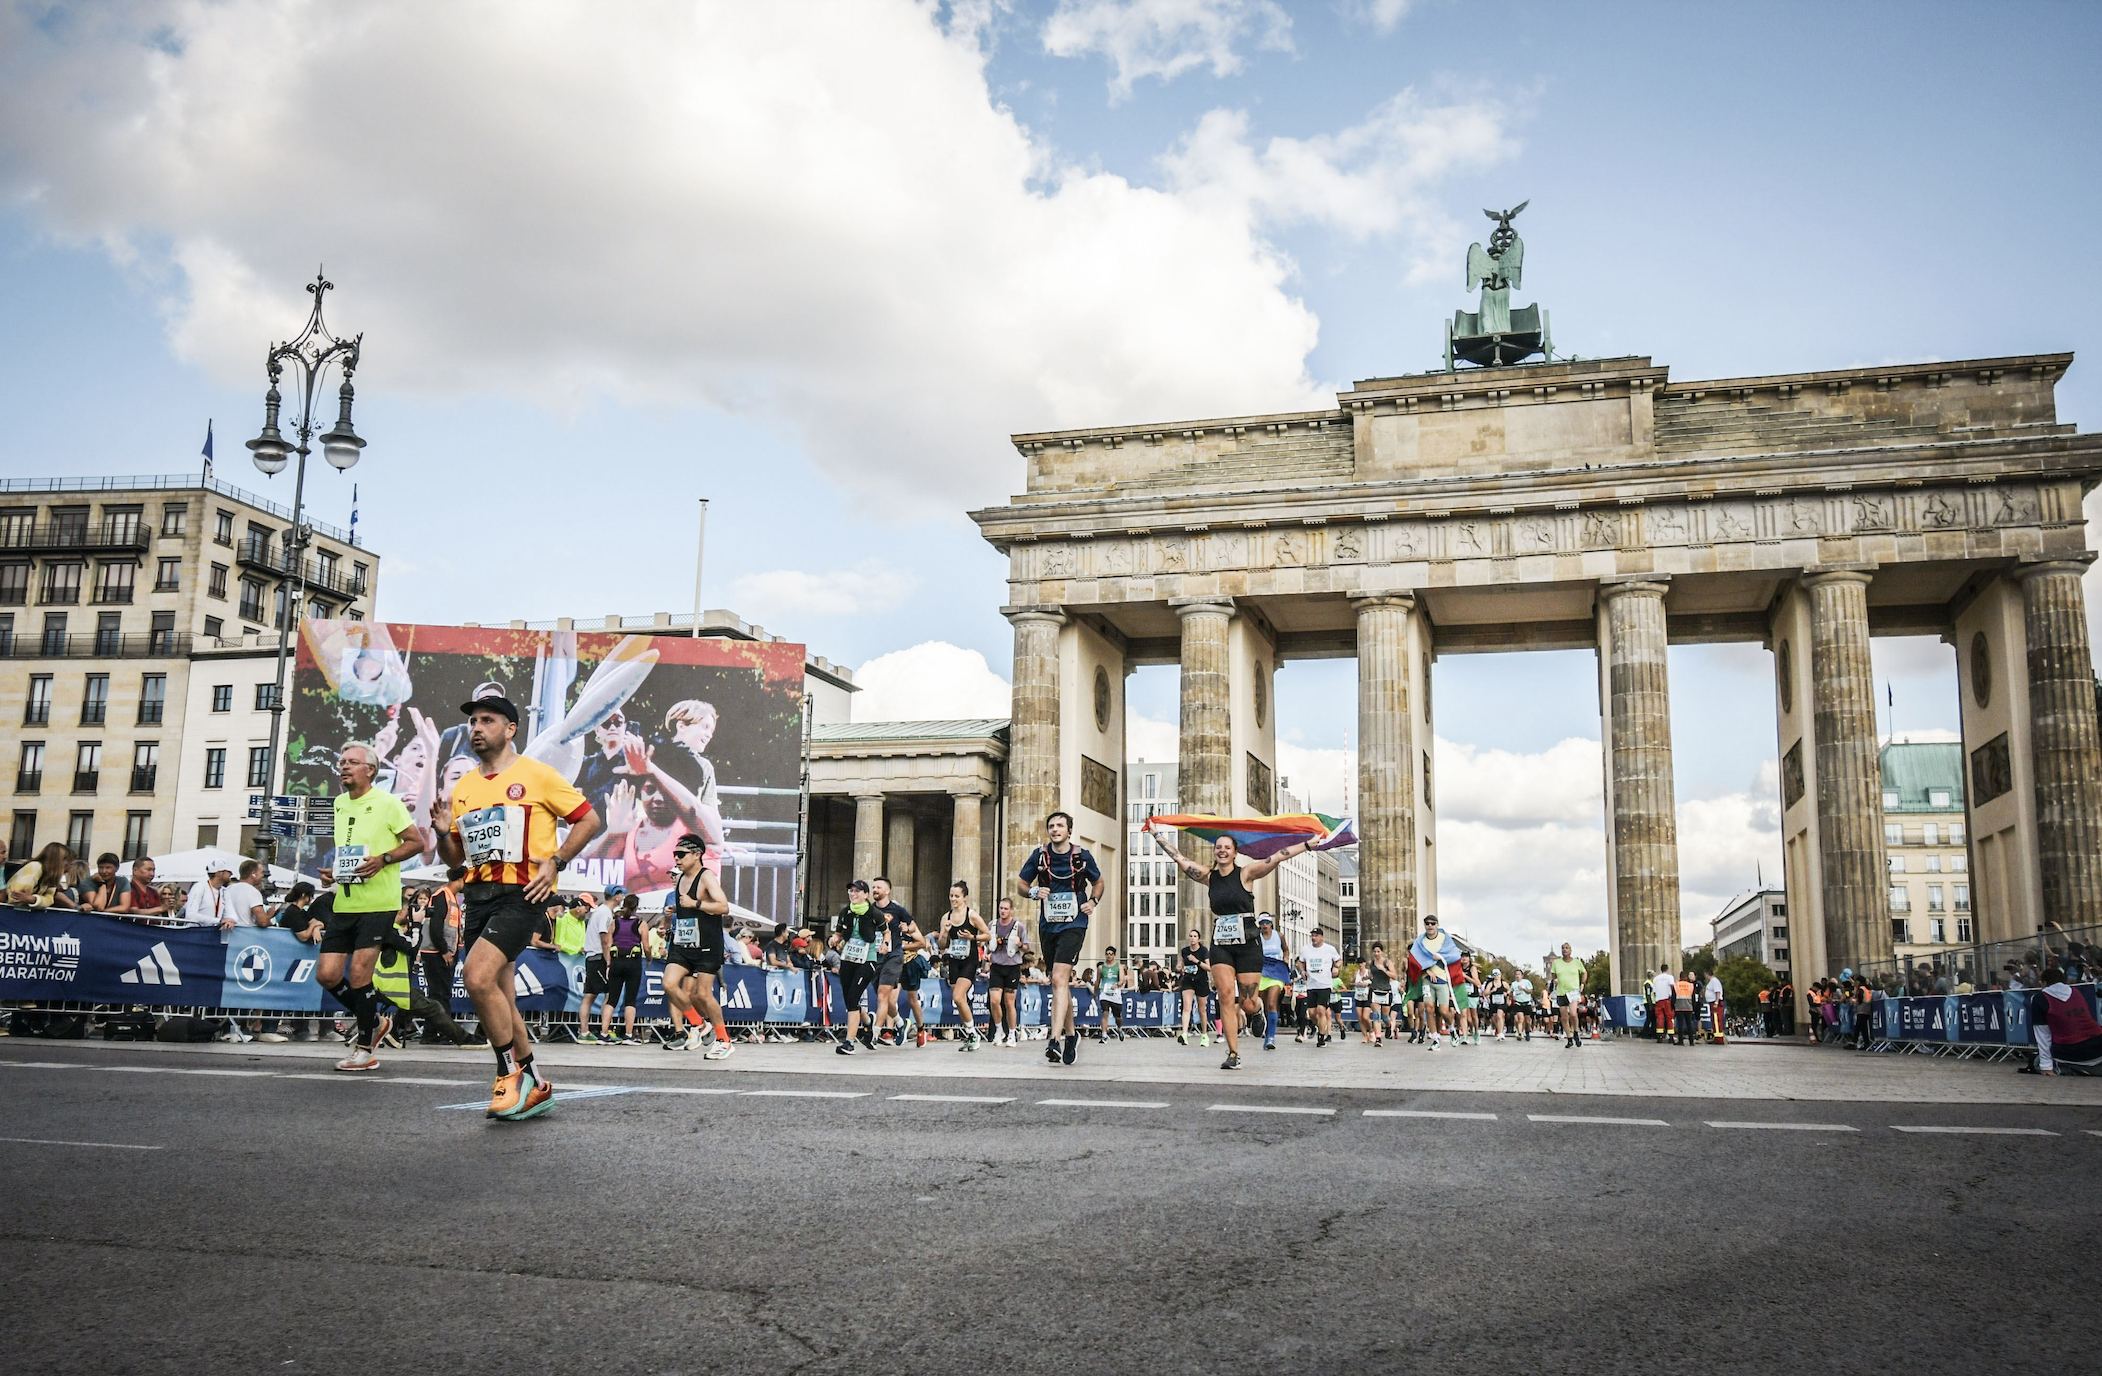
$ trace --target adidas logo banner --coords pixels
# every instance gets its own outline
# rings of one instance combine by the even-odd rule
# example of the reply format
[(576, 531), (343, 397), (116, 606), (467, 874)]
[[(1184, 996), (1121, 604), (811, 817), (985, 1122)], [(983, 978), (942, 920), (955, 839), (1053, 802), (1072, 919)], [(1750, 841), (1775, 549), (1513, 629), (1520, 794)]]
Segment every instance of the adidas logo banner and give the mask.
[(158, 928), (96, 914), (65, 911), (10, 910), (0, 928), (0, 1000), (49, 1000), (199, 1007), (219, 1006), (227, 988), (228, 946), (217, 929)]

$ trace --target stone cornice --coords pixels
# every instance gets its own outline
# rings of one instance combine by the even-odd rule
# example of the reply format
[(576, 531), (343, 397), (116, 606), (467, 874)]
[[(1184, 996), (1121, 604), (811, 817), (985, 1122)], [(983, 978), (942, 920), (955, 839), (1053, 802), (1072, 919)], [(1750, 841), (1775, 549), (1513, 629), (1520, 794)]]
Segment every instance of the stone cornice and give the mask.
[(1872, 388), (1923, 379), (1933, 384), (1956, 377), (1990, 375), (1990, 381), (2005, 373), (2026, 372), (2054, 381), (2069, 369), (2075, 355), (2062, 353), (1944, 361), (1689, 381), (1665, 385), (1663, 395), (1750, 393), (1788, 388), (1793, 391), (1830, 390), (1866, 385)]

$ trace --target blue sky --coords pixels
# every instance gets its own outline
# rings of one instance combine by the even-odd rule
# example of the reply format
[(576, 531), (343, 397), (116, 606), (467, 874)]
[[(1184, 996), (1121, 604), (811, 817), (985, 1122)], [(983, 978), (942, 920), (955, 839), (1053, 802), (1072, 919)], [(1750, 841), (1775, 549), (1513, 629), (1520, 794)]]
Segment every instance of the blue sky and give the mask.
[[(688, 608), (696, 497), (712, 498), (707, 596), (850, 665), (941, 641), (1007, 673), (1000, 562), (959, 513), (1020, 485), (1006, 431), (1292, 406), (1350, 379), (1431, 367), (1482, 207), (1526, 201), (1527, 299), (1548, 304), (1563, 351), (1647, 354), (1683, 378), (2087, 348), (2094, 334), (2098, 13), (2092, 5), (1496, 5), (1157, 0), (833, 9), (537, 6), (496, 45), (473, 10), (373, 5), (365, 22), (298, 45), (268, 3), (0, 10), (0, 465), (8, 474), (170, 472), (193, 464), (207, 416), (218, 424), (222, 476), (288, 500), (238, 449), (259, 421), (263, 345), (299, 328), (300, 286), (324, 260), (336, 282), (332, 323), (368, 334), (358, 420), (371, 445), (354, 476), (318, 475), (316, 513), (341, 524), (358, 483), (362, 532), (386, 556), (381, 615), (439, 622)], [(1532, 759), (1599, 731), (1589, 655), (1448, 657), (1438, 668), (1439, 735), (1459, 749)], [(1751, 804), (1772, 752), (1770, 666), (1756, 646), (1673, 651), (1680, 801)], [(1349, 663), (1294, 665), (1277, 680), (1281, 719), (1308, 780), (1332, 771), (1354, 717)], [(1939, 646), (1878, 643), (1906, 730), (1954, 727), (1953, 678)], [(1476, 889), (1482, 922), (1584, 904), (1577, 893)], [(2061, 419), (2092, 425), (2102, 373), (2084, 359), (2059, 386)], [(1174, 673), (1147, 670), (1132, 681), (1136, 711), (1172, 723)], [(1769, 843), (1756, 824), (1722, 848), (1732, 872)], [(533, 570), (489, 599), (490, 551)]]

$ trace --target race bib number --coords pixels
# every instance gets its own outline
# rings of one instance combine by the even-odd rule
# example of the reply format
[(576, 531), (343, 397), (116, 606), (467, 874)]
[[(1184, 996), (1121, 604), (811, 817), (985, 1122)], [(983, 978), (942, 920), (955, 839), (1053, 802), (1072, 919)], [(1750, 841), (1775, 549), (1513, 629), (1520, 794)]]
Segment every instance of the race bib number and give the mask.
[(674, 944), (685, 946), (697, 946), (700, 941), (699, 918), (682, 916), (674, 919)]
[(1051, 892), (1044, 901), (1046, 918), (1054, 922), (1071, 922), (1079, 917), (1079, 896), (1071, 891)]
[(1244, 926), (1244, 916), (1240, 914), (1214, 915), (1212, 938), (1213, 943), (1237, 944), (1245, 941)]
[(524, 851), (525, 813), (523, 808), (496, 805), (469, 812), (459, 819), (459, 829), (467, 865), (471, 866), (522, 862)]
[(339, 886), (364, 882), (356, 872), (368, 855), (368, 847), (361, 845), (345, 845), (337, 848), (334, 854), (333, 877)]
[(968, 957), (971, 949), (969, 941), (961, 937), (951, 939), (946, 948), (946, 955), (951, 959), (964, 959)]
[(853, 938), (844, 943), (841, 954), (843, 961), (855, 963), (868, 963), (871, 952), (871, 942), (861, 938)]

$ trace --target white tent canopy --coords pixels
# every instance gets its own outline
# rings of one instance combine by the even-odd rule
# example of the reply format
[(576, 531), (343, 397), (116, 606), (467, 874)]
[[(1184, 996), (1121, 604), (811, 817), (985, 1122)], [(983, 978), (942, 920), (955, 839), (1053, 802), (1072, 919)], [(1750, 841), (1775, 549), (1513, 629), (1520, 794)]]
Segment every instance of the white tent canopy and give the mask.
[[(192, 884), (207, 877), (213, 870), (224, 868), (237, 875), (248, 858), (234, 852), (215, 847), (206, 847), (152, 857), (156, 868), (156, 883)], [(291, 870), (272, 865), (267, 868), (270, 880), (282, 888), (298, 882), (301, 876)]]

